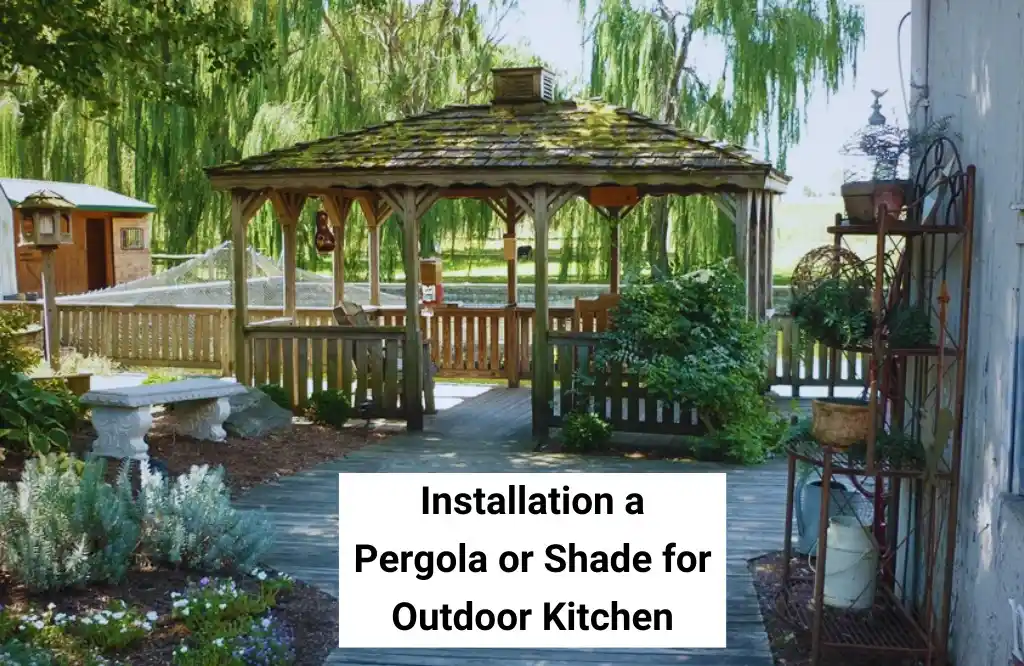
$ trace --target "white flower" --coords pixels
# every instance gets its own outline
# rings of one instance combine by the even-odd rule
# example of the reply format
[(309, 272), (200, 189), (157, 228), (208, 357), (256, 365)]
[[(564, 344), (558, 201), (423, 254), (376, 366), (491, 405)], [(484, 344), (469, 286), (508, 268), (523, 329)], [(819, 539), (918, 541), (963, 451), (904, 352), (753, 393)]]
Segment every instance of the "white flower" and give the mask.
[(226, 604), (222, 603), (220, 604), (219, 605), (219, 609), (222, 610), (226, 609)]
[(88, 625), (92, 625), (92, 621), (89, 617), (84, 617), (81, 619), (81, 623)]
[(171, 592), (170, 595), (171, 598), (177, 598), (181, 596), (180, 593), (176, 592)]
[(189, 608), (185, 607), (181, 612), (183, 616), (189, 616), (190, 612)]
[(264, 618), (261, 623), (263, 628), (267, 628), (271, 625), (271, 620), (268, 618)]
[(120, 620), (124, 618), (125, 614), (124, 612), (115, 612), (117, 613), (113, 613), (113, 618), (116, 620)]
[(154, 611), (149, 611), (146, 615), (146, 619), (150, 621), (151, 622), (155, 622), (158, 618), (158, 614)]
[(188, 605), (188, 601), (183, 599), (181, 599), (176, 601), (172, 604), (174, 608), (180, 608), (184, 607)]
[(256, 576), (260, 581), (264, 581), (267, 577), (266, 573), (265, 573), (261, 571)]
[(54, 603), (49, 603), (47, 607), (48, 610), (54, 610), (56, 607)]
[(183, 646), (180, 647), (180, 652), (183, 653), (187, 653), (188, 651), (188, 647), (183, 645)]
[(33, 624), (34, 627), (38, 630), (39, 630), (43, 629), (45, 625), (42, 621), (36, 620)]
[(123, 627), (123, 625), (119, 633), (127, 633), (127, 627)]
[(143, 622), (141, 626), (147, 632), (152, 630), (152, 625), (148, 622)]
[(215, 646), (222, 647), (223, 645), (223, 639), (221, 638), (217, 638), (212, 641)]
[(95, 620), (98, 624), (102, 625), (106, 625), (109, 623), (108, 619), (104, 616), (100, 615), (95, 618)]

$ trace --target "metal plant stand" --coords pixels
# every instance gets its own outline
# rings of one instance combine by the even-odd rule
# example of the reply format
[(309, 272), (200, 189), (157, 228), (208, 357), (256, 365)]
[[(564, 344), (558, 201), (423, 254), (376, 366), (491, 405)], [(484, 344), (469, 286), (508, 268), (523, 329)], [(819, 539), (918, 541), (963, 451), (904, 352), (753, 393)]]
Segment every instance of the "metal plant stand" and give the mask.
[[(822, 654), (831, 649), (910, 659), (929, 666), (946, 664), (962, 450), (963, 399), (967, 342), (975, 175), (974, 166), (963, 167), (953, 143), (941, 137), (924, 153), (908, 205), (896, 212), (879, 209), (875, 224), (851, 224), (840, 218), (830, 230), (839, 246), (850, 236), (874, 236), (873, 336), (870, 349), (835, 349), (829, 354), (834, 365), (845, 352), (869, 352), (868, 392), (871, 426), (864, 446), (841, 449), (822, 446), (805, 434), (789, 441), (789, 468), (781, 592), (776, 599), (777, 612), (797, 629), (810, 635), (812, 666), (824, 663)], [(864, 609), (826, 605), (825, 574), (831, 548), (828, 539), (831, 480), (845, 477), (864, 498), (865, 510), (856, 514), (878, 553), (875, 596)], [(792, 531), (798, 464), (822, 479), (816, 552), (806, 559), (794, 555)], [(889, 337), (898, 315), (913, 308), (927, 312), (932, 328), (932, 342), (910, 348)]]

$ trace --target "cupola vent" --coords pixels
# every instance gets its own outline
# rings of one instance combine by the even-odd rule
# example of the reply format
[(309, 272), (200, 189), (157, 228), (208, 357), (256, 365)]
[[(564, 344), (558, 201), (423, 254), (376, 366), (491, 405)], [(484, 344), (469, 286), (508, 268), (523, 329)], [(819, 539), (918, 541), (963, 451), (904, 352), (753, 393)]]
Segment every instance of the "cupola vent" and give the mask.
[(492, 70), (494, 95), (493, 104), (512, 104), (548, 102), (554, 101), (555, 90), (555, 79), (553, 74), (544, 68), (540, 67), (510, 68)]

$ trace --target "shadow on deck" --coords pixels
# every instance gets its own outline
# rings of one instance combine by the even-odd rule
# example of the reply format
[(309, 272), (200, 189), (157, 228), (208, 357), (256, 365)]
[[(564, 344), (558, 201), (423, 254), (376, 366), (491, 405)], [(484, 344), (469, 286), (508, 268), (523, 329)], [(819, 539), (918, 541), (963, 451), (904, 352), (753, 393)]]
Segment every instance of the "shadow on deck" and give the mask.
[(333, 594), (338, 595), (337, 473), (342, 472), (628, 472), (673, 473), (728, 472), (728, 532), (727, 553), (728, 647), (724, 650), (393, 650), (335, 650), (326, 663), (373, 666), (590, 666), (633, 664), (685, 664), (689, 666), (771, 666), (772, 662), (755, 593), (747, 567), (747, 560), (764, 552), (780, 548), (785, 504), (785, 465), (778, 461), (756, 467), (739, 467), (684, 461), (635, 459), (606, 456), (577, 456), (535, 452), (531, 431), (529, 390), (469, 384), (438, 384), (438, 415), (427, 417), (423, 433), (404, 432), (312, 470), (255, 489), (239, 500), (241, 506), (266, 509), (278, 532), (278, 544), (265, 563)]

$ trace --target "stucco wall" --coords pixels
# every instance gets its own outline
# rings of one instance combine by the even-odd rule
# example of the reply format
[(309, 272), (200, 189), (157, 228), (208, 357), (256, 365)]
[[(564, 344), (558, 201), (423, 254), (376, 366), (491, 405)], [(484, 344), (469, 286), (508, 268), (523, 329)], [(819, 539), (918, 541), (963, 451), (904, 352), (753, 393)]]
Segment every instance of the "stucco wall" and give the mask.
[(1018, 228), (1024, 220), (1012, 206), (1024, 199), (1024, 0), (930, 0), (928, 80), (932, 119), (950, 115), (964, 161), (977, 165), (977, 188), (967, 385), (965, 399), (964, 460), (953, 611), (953, 650), (955, 663), (961, 666), (1007, 665), (1012, 634), (1009, 599), (1024, 600), (1024, 506), (1009, 494), (1012, 459), (1011, 435), (1014, 416), (1014, 371), (1018, 341), (1018, 301), (1022, 267)]

